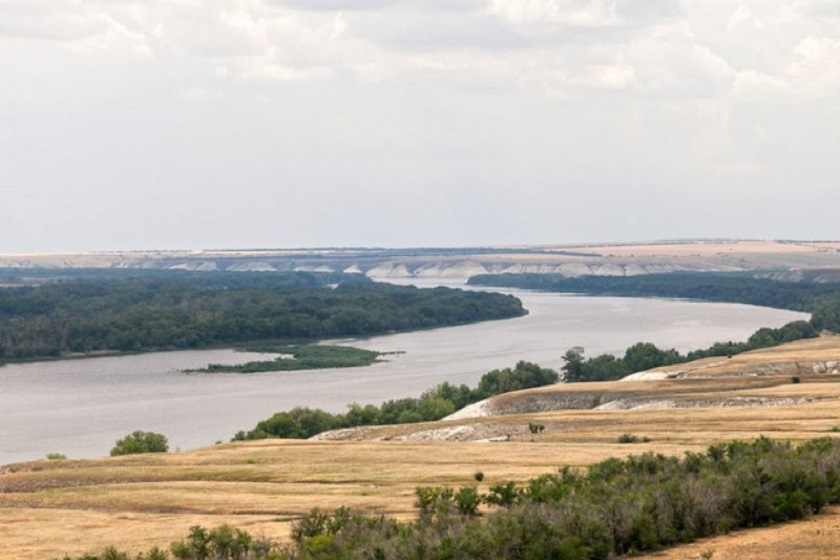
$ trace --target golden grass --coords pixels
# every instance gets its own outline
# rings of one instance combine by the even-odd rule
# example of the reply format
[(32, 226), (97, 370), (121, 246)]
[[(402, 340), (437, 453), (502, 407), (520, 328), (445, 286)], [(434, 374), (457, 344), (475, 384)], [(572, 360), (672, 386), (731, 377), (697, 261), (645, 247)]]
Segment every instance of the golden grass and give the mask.
[(780, 346), (738, 354), (728, 359), (724, 357), (713, 357), (685, 364), (677, 364), (653, 370), (683, 377), (730, 377), (748, 375), (782, 374), (787, 375), (809, 375), (814, 373), (814, 365), (823, 366), (827, 363), (840, 362), (840, 335), (824, 335), (818, 338), (801, 340)]
[(800, 521), (787, 523), (770, 527), (738, 531), (723, 536), (707, 539), (655, 553), (633, 557), (642, 560), (687, 560), (701, 559), (710, 554), (713, 560), (836, 560), (838, 553), (837, 545), (840, 540), (840, 507), (829, 507), (819, 515)]
[[(222, 444), (189, 452), (76, 461), (41, 461), (0, 467), (0, 540), (3, 560), (38, 560), (99, 550), (110, 543), (135, 552), (183, 538), (191, 525), (215, 526), (227, 522), (258, 535), (287, 539), (291, 521), (315, 507), (330, 509), (345, 505), (364, 512), (412, 517), (415, 486), (473, 484), (476, 470), (486, 474), (481, 488), (510, 480), (520, 481), (565, 466), (581, 467), (608, 458), (650, 451), (676, 455), (705, 449), (710, 443), (768, 435), (777, 439), (802, 440), (832, 434), (831, 429), (840, 424), (840, 384), (835, 376), (807, 376), (797, 385), (787, 375), (723, 377), (723, 368), (712, 377), (557, 386), (505, 396), (500, 400), (514, 406), (523, 399), (562, 395), (621, 394), (623, 398), (681, 402), (713, 402), (722, 398), (791, 398), (800, 404), (739, 407), (695, 406), (691, 408), (616, 410), (565, 410), (499, 416), (419, 425), (368, 428), (353, 436), (361, 441), (266, 441)], [(840, 508), (828, 515), (767, 530), (742, 532), (656, 555), (667, 559), (698, 558), (702, 551), (715, 550), (714, 558), (835, 558), (835, 552), (825, 544), (840, 537)], [(739, 356), (725, 362), (742, 375), (744, 366), (763, 368), (770, 362), (827, 360), (836, 355), (840, 338), (832, 337)], [(616, 441), (625, 432), (651, 441), (624, 446)], [(449, 433), (468, 441), (421, 441), (433, 432), (436, 438)], [(528, 422), (542, 423), (546, 430), (537, 436), (528, 431)], [(794, 543), (807, 551), (806, 557), (792, 553)]]
[(607, 245), (575, 246), (575, 250), (586, 252), (592, 252), (604, 255), (647, 257), (675, 257), (698, 256), (706, 257), (724, 254), (783, 254), (816, 252), (827, 249), (832, 250), (836, 248), (836, 244), (811, 242), (791, 243), (782, 243), (775, 241), (697, 241), (665, 243), (650, 243)]
[(83, 461), (39, 462), (16, 465), (0, 477), (0, 540), (9, 552), (2, 557), (14, 560), (45, 558), (67, 553), (78, 554), (115, 544), (136, 552), (183, 537), (191, 525), (231, 523), (257, 534), (285, 538), (292, 520), (315, 507), (331, 509), (345, 504), (361, 511), (406, 517), (413, 514), (413, 489), (419, 485), (465, 485), (474, 482), (473, 475), (479, 469), (485, 473), (484, 485), (527, 478), (556, 469), (560, 464), (586, 464), (631, 451), (616, 445), (563, 445), (532, 443), (464, 444), (441, 442), (306, 442), (273, 440), (221, 445), (188, 453)]

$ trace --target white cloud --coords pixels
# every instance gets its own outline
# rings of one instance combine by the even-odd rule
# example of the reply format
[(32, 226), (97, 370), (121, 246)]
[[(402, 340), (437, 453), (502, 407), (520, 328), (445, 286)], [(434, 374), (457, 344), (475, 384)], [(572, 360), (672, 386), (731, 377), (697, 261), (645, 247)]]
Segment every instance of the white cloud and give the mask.
[(733, 96), (739, 97), (745, 99), (765, 99), (773, 97), (781, 99), (790, 98), (794, 92), (789, 82), (781, 78), (763, 73), (755, 70), (745, 70), (737, 73), (733, 86), (732, 91)]
[(198, 86), (181, 87), (178, 92), (178, 97), (185, 100), (190, 101), (213, 100), (219, 100), (224, 98), (223, 94), (216, 91), (212, 91), (206, 87)]
[(578, 27), (597, 27), (617, 25), (621, 22), (615, 0), (490, 0), (489, 13), (502, 18), (516, 25), (543, 24)]
[(638, 85), (635, 68), (629, 64), (598, 64), (586, 66), (582, 74), (583, 78), (581, 84), (602, 88), (619, 90)]
[(70, 42), (65, 46), (86, 55), (108, 54), (118, 52), (144, 57), (153, 57), (152, 48), (143, 33), (134, 32), (108, 15), (100, 13), (92, 15), (88, 18), (90, 32), (79, 38)]
[[(835, 0), (223, 0), (0, 0), (0, 74), (11, 87), (0, 88), (0, 164), (21, 187), (53, 192), (57, 213), (65, 190), (90, 185), (89, 204), (130, 198), (150, 184), (172, 196), (174, 213), (190, 214), (189, 200), (208, 189), (208, 200), (224, 200), (232, 186), (247, 184), (253, 199), (270, 202), (252, 209), (262, 223), (275, 223), (264, 208), (319, 207), (344, 185), (341, 208), (329, 210), (338, 231), (355, 227), (340, 216), (375, 209), (378, 200), (429, 200), (427, 218), (442, 212), (469, 214), (469, 208), (447, 208), (446, 201), (509, 196), (512, 185), (541, 208), (561, 207), (567, 202), (554, 191), (594, 192), (590, 199), (612, 200), (611, 190), (629, 183), (652, 195), (688, 185), (727, 189), (780, 188), (798, 171), (803, 183), (826, 185), (837, 173), (838, 135), (824, 115), (837, 113), (840, 82), (840, 11)], [(305, 216), (289, 215), (296, 229), (306, 230)], [(0, 227), (0, 239), (17, 235)]]
[(794, 50), (794, 57), (789, 68), (789, 73), (797, 88), (801, 90), (807, 97), (831, 97), (835, 98), (840, 90), (840, 39), (825, 37), (818, 37), (808, 36), (801, 40)]
[(148, 57), (153, 53), (145, 33), (130, 28), (104, 10), (77, 2), (63, 2), (56, 5), (47, 1), (29, 1), (7, 0), (2, 7), (4, 16), (0, 21), (0, 38), (30, 39), (55, 42), (80, 54), (117, 57), (122, 55)]

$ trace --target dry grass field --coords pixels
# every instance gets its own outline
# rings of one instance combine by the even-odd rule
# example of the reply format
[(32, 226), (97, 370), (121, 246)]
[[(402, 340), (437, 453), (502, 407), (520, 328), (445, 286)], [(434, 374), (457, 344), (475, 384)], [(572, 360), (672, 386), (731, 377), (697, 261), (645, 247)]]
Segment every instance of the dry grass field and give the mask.
[(308, 442), (272, 441), (220, 445), (187, 453), (139, 456), (85, 461), (47, 461), (7, 466), (0, 478), (0, 540), (3, 560), (44, 559), (66, 553), (79, 554), (112, 544), (138, 551), (183, 537), (191, 525), (231, 523), (258, 535), (285, 537), (291, 520), (315, 507), (334, 508), (345, 505), (371, 513), (384, 513), (405, 517), (413, 514), (413, 489), (419, 485), (464, 485), (474, 482), (473, 475), (478, 469), (485, 473), (484, 485), (527, 478), (556, 469), (561, 464), (585, 465), (611, 456), (627, 454), (632, 450), (615, 444), (585, 445), (530, 442), (469, 444), (442, 442)]
[(775, 526), (734, 532), (727, 535), (703, 540), (698, 542), (651, 554), (633, 557), (642, 560), (693, 560), (707, 558), (714, 560), (833, 560), (838, 558), (838, 542), (840, 542), (840, 507), (830, 507), (821, 514), (802, 521), (787, 523)]
[[(95, 551), (111, 543), (136, 552), (183, 537), (193, 524), (212, 527), (226, 522), (259, 535), (285, 539), (292, 521), (313, 507), (332, 508), (344, 505), (366, 512), (411, 517), (416, 485), (473, 485), (476, 470), (485, 473), (482, 488), (509, 480), (522, 480), (566, 465), (581, 467), (603, 459), (650, 451), (681, 456), (686, 450), (700, 451), (713, 442), (769, 436), (780, 439), (800, 440), (829, 435), (840, 422), (840, 375), (810, 373), (805, 364), (834, 361), (840, 353), (840, 337), (830, 337), (737, 356), (713, 368), (696, 364), (683, 368), (694, 373), (683, 378), (556, 386), (499, 397), (493, 406), (506, 414), (419, 425), (368, 428), (340, 435), (345, 441), (268, 441), (222, 444), (189, 452), (76, 461), (41, 461), (0, 467), (0, 557), (6, 560), (36, 560)], [(832, 508), (825, 514), (797, 523), (737, 533), (648, 556), (669, 559), (698, 558), (711, 551), (715, 559), (837, 558), (834, 546), (840, 537), (840, 508)], [(524, 403), (578, 403), (591, 398), (623, 405), (517, 413)], [(803, 369), (802, 382), (795, 384), (772, 368), (798, 363)], [(649, 442), (619, 445), (621, 434), (632, 434)], [(534, 436), (527, 428), (530, 421), (545, 425), (545, 431)]]
[(783, 242), (767, 240), (727, 240), (725, 241), (706, 241), (607, 245), (596, 245), (575, 247), (578, 251), (596, 253), (602, 255), (652, 257), (679, 257), (694, 256), (707, 257), (725, 254), (773, 254), (808, 253), (822, 251), (834, 251), (840, 244), (829, 242)]

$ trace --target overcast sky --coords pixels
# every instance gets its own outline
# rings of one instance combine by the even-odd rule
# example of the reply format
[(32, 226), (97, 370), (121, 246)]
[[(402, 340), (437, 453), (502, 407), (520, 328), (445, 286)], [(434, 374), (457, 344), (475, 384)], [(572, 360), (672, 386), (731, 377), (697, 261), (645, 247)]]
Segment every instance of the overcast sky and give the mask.
[(0, 0), (0, 252), (327, 246), (441, 246), (646, 240), (697, 237), (837, 239), (840, 233), (840, 4), (835, 0), (155, 0)]

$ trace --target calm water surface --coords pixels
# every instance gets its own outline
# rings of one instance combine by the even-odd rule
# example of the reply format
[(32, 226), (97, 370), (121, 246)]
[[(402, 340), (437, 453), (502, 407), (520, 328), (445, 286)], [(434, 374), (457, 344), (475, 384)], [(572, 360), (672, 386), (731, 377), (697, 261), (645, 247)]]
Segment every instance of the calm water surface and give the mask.
[(777, 327), (791, 320), (807, 318), (804, 314), (751, 306), (652, 299), (597, 298), (515, 291), (531, 314), (522, 318), (358, 340), (344, 339), (336, 342), (380, 351), (404, 353), (386, 357), (388, 361), (364, 368), (251, 374), (186, 374), (179, 370), (202, 367), (210, 363), (237, 363), (265, 357), (226, 350), (184, 351), (0, 366), (0, 464), (41, 458), (54, 451), (76, 458), (107, 455), (117, 438), (140, 428), (167, 434), (171, 448), (188, 449), (230, 439), (237, 430), (248, 429), (275, 412), (297, 406), (317, 407), (339, 413), (351, 402), (378, 404), (387, 399), (416, 395), (444, 381), (473, 384), (490, 369), (508, 367), (523, 359), (558, 369), (562, 363), (560, 357), (570, 346), (584, 346), (589, 357), (603, 352), (618, 353), (637, 341), (647, 341), (684, 351), (705, 347), (716, 341), (743, 340), (761, 326)]

